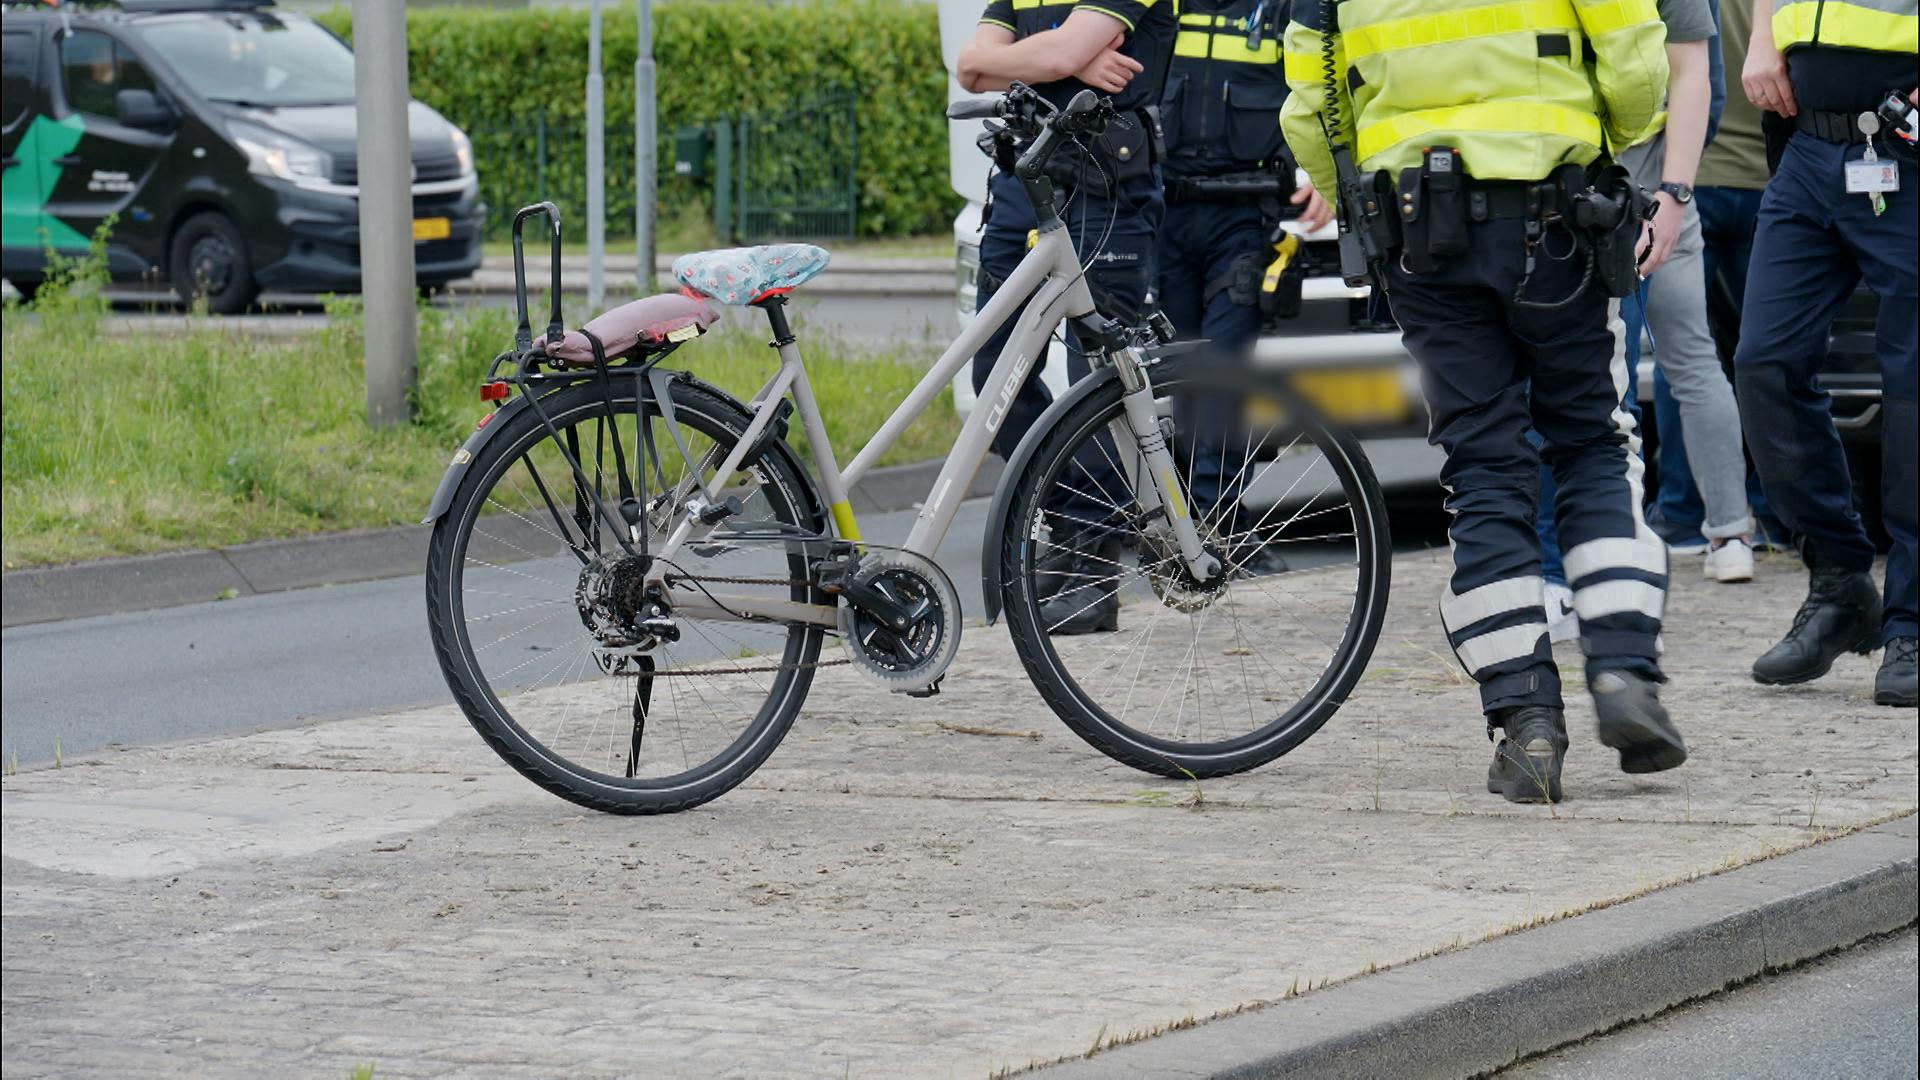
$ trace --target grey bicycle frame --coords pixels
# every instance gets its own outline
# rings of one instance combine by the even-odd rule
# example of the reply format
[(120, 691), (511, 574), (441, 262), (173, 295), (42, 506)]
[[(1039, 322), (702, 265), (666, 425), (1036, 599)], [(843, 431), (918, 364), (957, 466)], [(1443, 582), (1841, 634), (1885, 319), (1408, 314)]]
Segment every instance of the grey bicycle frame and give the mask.
[[(930, 559), (940, 545), (1025, 380), (1042, 357), (1055, 330), (1066, 319), (1092, 314), (1096, 309), (1079, 258), (1065, 227), (1043, 231), (1012, 274), (844, 470), (838, 467), (797, 344), (793, 339), (778, 343), (780, 368), (751, 399), (752, 421), (701, 493), (707, 500), (726, 488), (775, 414), (782, 397), (792, 394), (839, 537), (861, 540), (848, 493), (998, 329), (1018, 315), (1020, 319), (978, 394), (977, 404), (960, 431), (902, 549)], [(1170, 490), (1168, 521), (1188, 562), (1202, 578), (1212, 572), (1213, 560), (1202, 549), (1169, 463), (1140, 356), (1132, 350), (1116, 360), (1128, 400), (1127, 419), (1111, 424), (1116, 446), (1142, 481), (1132, 484), (1134, 499), (1149, 516), (1163, 504), (1161, 486)], [(837, 627), (838, 607), (767, 598), (701, 592), (675, 599), (675, 609), (694, 617), (721, 620), (746, 616)], [(660, 582), (678, 549), (693, 535), (698, 523), (690, 512), (674, 527), (649, 572), (649, 581)]]

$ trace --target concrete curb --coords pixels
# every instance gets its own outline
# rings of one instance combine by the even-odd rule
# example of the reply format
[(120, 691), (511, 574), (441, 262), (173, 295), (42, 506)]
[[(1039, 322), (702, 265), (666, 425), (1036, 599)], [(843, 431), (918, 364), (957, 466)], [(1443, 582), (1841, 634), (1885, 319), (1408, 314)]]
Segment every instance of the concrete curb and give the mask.
[(1480, 1074), (1716, 992), (1774, 969), (1787, 967), (1915, 922), (1920, 881), (1920, 820), (1911, 815), (1806, 849), (1658, 892), (1618, 905), (1357, 979), (1237, 1015), (1035, 1071), (1040, 1077), (1300, 1077), (1467, 1076)]
[[(6, 572), (0, 579), (0, 626), (8, 627), (159, 608), (302, 588), (408, 576), (421, 572), (431, 527), (417, 525), (383, 529), (357, 530), (211, 549), (103, 560)], [(910, 509), (926, 496), (944, 462), (936, 460), (876, 469), (850, 495), (857, 512), (876, 513)], [(968, 497), (992, 494), (1004, 465), (990, 456), (976, 477)]]

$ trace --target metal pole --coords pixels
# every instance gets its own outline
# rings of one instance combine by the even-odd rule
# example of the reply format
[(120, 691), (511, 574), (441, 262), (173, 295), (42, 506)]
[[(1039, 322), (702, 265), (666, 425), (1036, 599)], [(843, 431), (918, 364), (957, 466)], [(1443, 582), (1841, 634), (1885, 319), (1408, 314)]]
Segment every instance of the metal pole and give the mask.
[(365, 375), (369, 423), (378, 428), (394, 425), (409, 419), (409, 393), (416, 377), (416, 290), (412, 225), (411, 168), (405, 6), (385, 0), (354, 0), (353, 10), (361, 268), (365, 316)]
[(657, 121), (651, 9), (651, 0), (635, 0), (637, 20), (637, 57), (635, 65), (635, 152), (637, 284), (641, 294), (653, 291), (655, 271), (655, 232)]
[(589, 70), (586, 86), (587, 129), (587, 183), (588, 307), (596, 312), (602, 305), (604, 298), (603, 270), (605, 221), (604, 194), (604, 112), (601, 52), (601, 0), (592, 0), (590, 21)]

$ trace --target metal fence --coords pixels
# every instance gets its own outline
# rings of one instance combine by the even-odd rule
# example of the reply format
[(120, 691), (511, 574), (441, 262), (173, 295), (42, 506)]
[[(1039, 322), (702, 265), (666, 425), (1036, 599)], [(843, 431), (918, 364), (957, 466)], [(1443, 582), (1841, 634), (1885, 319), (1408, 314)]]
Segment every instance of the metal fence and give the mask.
[[(673, 175), (672, 126), (663, 123), (658, 192), (662, 220), (676, 219), (704, 197), (711, 208), (715, 232), (723, 239), (742, 242), (805, 238), (846, 238), (854, 236), (858, 195), (858, 139), (854, 91), (833, 91), (805, 104), (769, 113), (730, 117), (711, 125), (713, 161), (706, 178), (692, 179)], [(491, 207), (488, 236), (504, 239), (512, 208), (545, 199), (559, 205), (572, 237), (585, 236), (585, 128), (578, 120), (552, 121), (541, 108), (509, 121), (484, 118), (462, 125), (473, 141), (483, 200)], [(610, 123), (605, 134), (607, 237), (630, 238), (634, 222), (633, 131)]]
[(846, 238), (854, 236), (858, 194), (858, 139), (855, 94), (843, 90), (786, 111), (722, 121), (715, 126), (714, 223), (719, 234), (741, 241), (799, 237)]

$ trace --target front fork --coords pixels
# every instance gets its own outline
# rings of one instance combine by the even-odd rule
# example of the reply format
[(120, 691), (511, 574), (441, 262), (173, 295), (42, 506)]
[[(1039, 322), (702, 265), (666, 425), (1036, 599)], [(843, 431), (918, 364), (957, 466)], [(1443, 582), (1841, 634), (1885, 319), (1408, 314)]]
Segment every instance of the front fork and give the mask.
[(1124, 421), (1116, 418), (1108, 427), (1123, 459), (1131, 459), (1128, 480), (1145, 522), (1164, 516), (1183, 560), (1197, 581), (1211, 581), (1223, 570), (1218, 558), (1204, 548), (1155, 407), (1155, 401), (1146, 361), (1137, 347), (1131, 345), (1108, 353), (1123, 389)]

